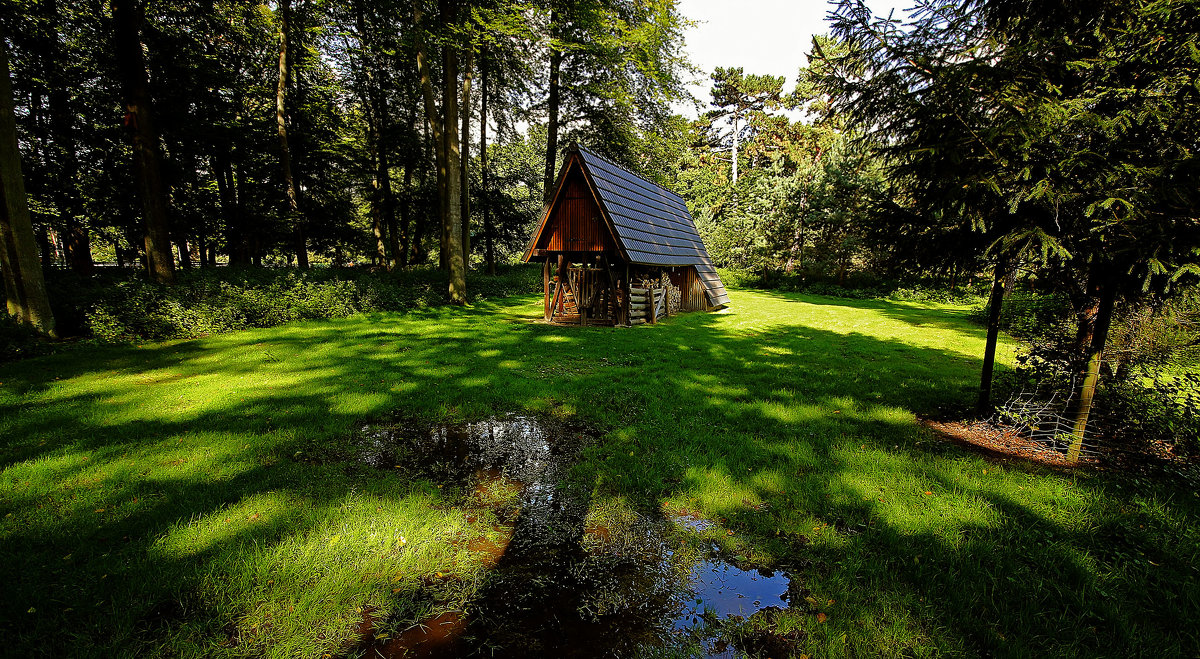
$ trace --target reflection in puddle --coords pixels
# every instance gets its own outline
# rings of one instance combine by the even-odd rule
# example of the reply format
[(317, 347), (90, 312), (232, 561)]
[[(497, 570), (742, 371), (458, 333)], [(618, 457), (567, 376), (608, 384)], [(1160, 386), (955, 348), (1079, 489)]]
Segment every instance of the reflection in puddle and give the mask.
[(390, 639), (374, 639), (371, 632), (362, 649), (367, 657), (518, 656), (598, 657), (654, 655), (673, 650), (685, 655), (734, 656), (725, 645), (705, 636), (712, 622), (734, 615), (745, 617), (767, 607), (784, 605), (789, 582), (785, 574), (742, 570), (713, 556), (702, 556), (680, 534), (708, 531), (715, 523), (695, 516), (677, 516), (668, 521), (641, 515), (626, 509), (592, 505), (589, 493), (570, 490), (562, 485), (588, 434), (561, 422), (529, 416), (511, 415), (468, 424), (430, 426), (403, 422), (363, 428), (362, 460), (376, 467), (419, 476), (462, 490), (465, 505), (476, 510), (492, 510), (501, 523), (486, 536), (465, 541), (467, 549), (488, 568), (483, 582), (461, 612), (445, 613), (404, 630)]

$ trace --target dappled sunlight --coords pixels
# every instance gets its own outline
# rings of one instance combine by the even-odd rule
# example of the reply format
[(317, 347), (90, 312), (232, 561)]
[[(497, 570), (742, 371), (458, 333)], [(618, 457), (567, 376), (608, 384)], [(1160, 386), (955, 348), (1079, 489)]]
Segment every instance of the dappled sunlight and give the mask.
[[(486, 515), (469, 521), (462, 492), (425, 479), (354, 467), (347, 452), (365, 422), (401, 410), (411, 418), (468, 421), (516, 411), (572, 420), (598, 431), (569, 479), (597, 500), (628, 501), (645, 510), (687, 509), (717, 524), (707, 537), (725, 552), (765, 566), (789, 566), (830, 619), (799, 618), (809, 654), (858, 652), (1054, 654), (1057, 631), (1082, 610), (1095, 621), (1120, 620), (1125, 638), (1162, 634), (1174, 614), (1163, 601), (1143, 605), (1159, 617), (1130, 622), (1100, 589), (1130, 597), (1131, 584), (1155, 583), (1154, 570), (1180, 572), (1194, 557), (1181, 550), (1194, 536), (1195, 503), (1161, 494), (1117, 492), (1097, 478), (996, 465), (935, 438), (916, 418), (961, 410), (973, 399), (984, 335), (959, 309), (736, 291), (731, 313), (676, 315), (655, 326), (628, 329), (553, 327), (537, 322), (542, 307), (527, 297), (467, 309), (361, 316), (139, 347), (105, 347), (0, 366), (0, 530), (4, 575), (18, 586), (10, 612), (77, 598), (104, 605), (48, 616), (30, 634), (62, 626), (83, 640), (111, 633), (135, 651), (157, 642), (134, 631), (134, 622), (163, 600), (201, 601), (222, 624), (183, 621), (172, 631), (218, 647), (227, 622), (243, 650), (271, 647), (296, 654), (345, 651), (365, 607), (405, 624), (431, 613), (438, 602), (464, 602), (492, 568), (467, 550), (465, 540), (497, 534)], [(1083, 629), (1071, 641), (1096, 648), (1096, 635)], [(1146, 548), (1151, 538), (1172, 538), (1166, 547)], [(129, 577), (140, 572), (160, 575), (145, 584)], [(119, 610), (124, 628), (108, 631)], [(1093, 595), (1082, 604), (1070, 589)]]

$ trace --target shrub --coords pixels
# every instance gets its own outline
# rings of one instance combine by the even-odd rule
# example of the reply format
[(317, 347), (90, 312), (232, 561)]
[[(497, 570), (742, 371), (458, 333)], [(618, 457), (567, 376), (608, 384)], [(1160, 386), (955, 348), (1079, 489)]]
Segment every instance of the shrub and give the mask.
[[(447, 277), (443, 272), (429, 268), (395, 273), (360, 270), (311, 269), (303, 271), (256, 268), (220, 268), (182, 271), (173, 287), (148, 282), (133, 270), (105, 270), (86, 280), (64, 271), (51, 273), (47, 286), (63, 334), (92, 337), (104, 341), (157, 340), (192, 337), (253, 327), (266, 327), (303, 319), (339, 318), (362, 312), (399, 311), (446, 304)], [(472, 273), (467, 287), (476, 301), (541, 291), (540, 270), (530, 266), (506, 266), (494, 277)], [(17, 358), (50, 348), (6, 318), (0, 325), (0, 358)]]
[(1138, 380), (1116, 381), (1102, 388), (1097, 402), (1100, 412), (1097, 422), (1115, 440), (1124, 446), (1135, 446), (1153, 442), (1163, 443), (1173, 447), (1179, 454), (1194, 454), (1200, 450), (1200, 374), (1189, 373), (1181, 375), (1156, 377), (1149, 385)]
[(849, 299), (887, 299), (897, 301), (939, 302), (961, 304), (978, 303), (979, 292), (964, 288), (949, 288), (916, 284), (902, 285), (898, 282), (881, 279), (865, 273), (856, 273), (841, 284), (827, 274), (813, 273), (784, 273), (776, 271), (758, 272), (718, 267), (718, 272), (725, 286), (802, 293)]

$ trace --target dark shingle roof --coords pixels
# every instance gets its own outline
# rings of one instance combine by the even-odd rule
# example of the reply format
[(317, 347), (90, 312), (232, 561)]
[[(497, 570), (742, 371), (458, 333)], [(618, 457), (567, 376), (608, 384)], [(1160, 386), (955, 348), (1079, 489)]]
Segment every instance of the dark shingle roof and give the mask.
[(635, 174), (582, 147), (576, 147), (582, 159), (587, 173), (616, 231), (618, 241), (632, 263), (645, 265), (664, 266), (692, 265), (696, 267), (711, 304), (715, 307), (729, 305), (729, 297), (713, 265), (682, 197)]

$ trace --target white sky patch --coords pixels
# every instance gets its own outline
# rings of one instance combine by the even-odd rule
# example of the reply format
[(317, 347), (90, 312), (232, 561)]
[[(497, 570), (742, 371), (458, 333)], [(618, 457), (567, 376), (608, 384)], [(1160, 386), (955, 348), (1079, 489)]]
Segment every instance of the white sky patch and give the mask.
[[(806, 64), (806, 53), (810, 50), (813, 35), (828, 32), (826, 17), (833, 5), (817, 0), (679, 0), (679, 12), (699, 24), (686, 32), (686, 48), (693, 63), (700, 68), (699, 79), (688, 88), (701, 104), (701, 113), (709, 109), (711, 83), (709, 76), (717, 66), (730, 67), (742, 66), (746, 74), (767, 74), (786, 77), (785, 94), (794, 87), (797, 71)], [(903, 15), (903, 10), (912, 4), (911, 0), (869, 0), (868, 5), (879, 15), (885, 15), (895, 8), (897, 17)], [(688, 117), (697, 117), (697, 112), (688, 105), (676, 105), (673, 110)]]

